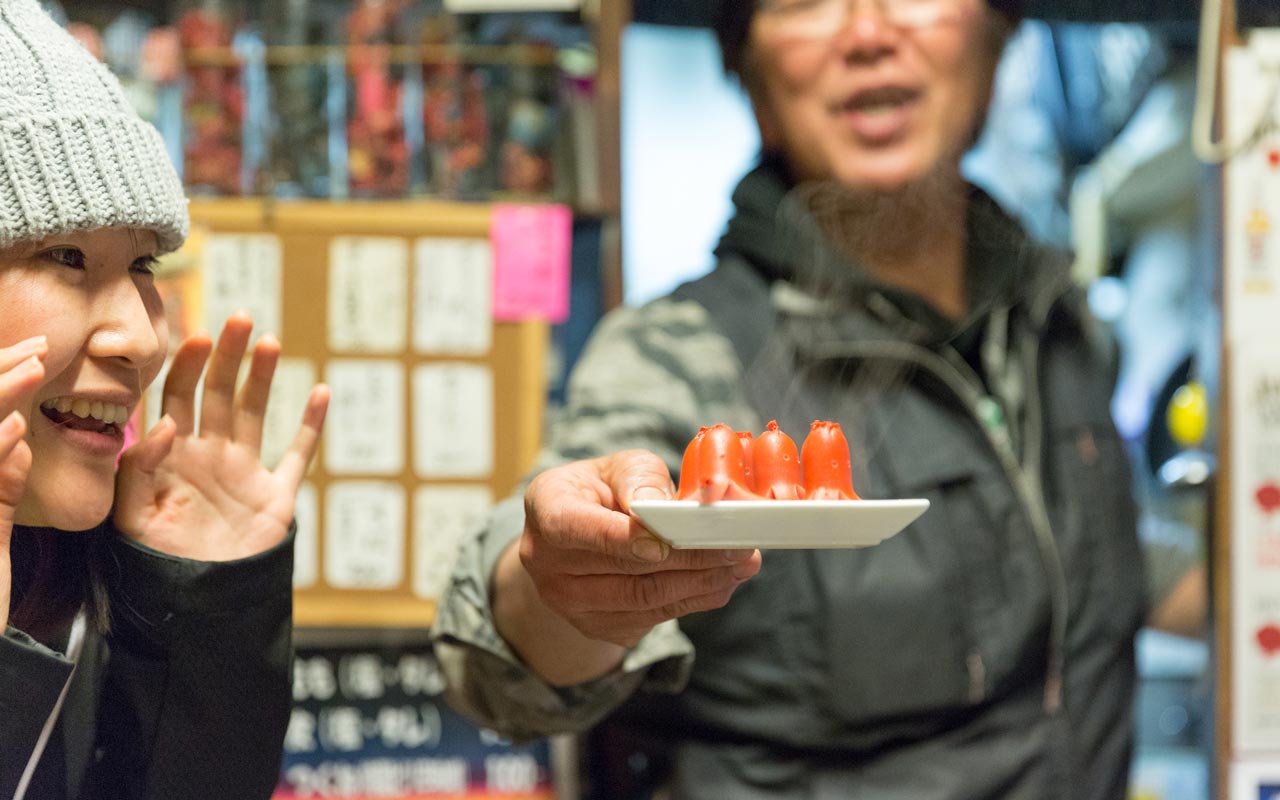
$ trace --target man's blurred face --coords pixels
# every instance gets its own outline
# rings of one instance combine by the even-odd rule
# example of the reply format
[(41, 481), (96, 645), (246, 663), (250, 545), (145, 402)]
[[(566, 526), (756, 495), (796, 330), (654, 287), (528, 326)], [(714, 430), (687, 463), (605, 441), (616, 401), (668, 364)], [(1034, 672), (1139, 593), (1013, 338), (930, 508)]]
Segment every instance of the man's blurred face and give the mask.
[(892, 191), (941, 168), (957, 170), (961, 156), (971, 145), (990, 96), (999, 49), (991, 11), (981, 0), (763, 0), (752, 21), (748, 45), (746, 73), (765, 146), (785, 154), (798, 180), (836, 180), (853, 189)]

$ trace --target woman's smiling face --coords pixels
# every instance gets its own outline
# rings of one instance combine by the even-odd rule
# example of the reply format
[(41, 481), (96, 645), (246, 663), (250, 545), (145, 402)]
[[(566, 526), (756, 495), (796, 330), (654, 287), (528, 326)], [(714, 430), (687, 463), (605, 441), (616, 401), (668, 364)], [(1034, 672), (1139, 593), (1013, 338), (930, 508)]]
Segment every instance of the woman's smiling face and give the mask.
[(153, 273), (157, 242), (153, 232), (126, 228), (105, 228), (50, 237), (0, 249), (0, 346), (6, 347), (34, 336), (47, 336), (48, 351), (44, 361), (45, 377), (28, 408), (21, 409), (28, 420), (27, 440), (34, 455), (25, 493), (17, 509), (17, 523), (78, 531), (91, 528), (108, 516), (114, 498), (115, 463), (122, 446), (125, 423), (162, 367), (168, 341), (168, 329)]

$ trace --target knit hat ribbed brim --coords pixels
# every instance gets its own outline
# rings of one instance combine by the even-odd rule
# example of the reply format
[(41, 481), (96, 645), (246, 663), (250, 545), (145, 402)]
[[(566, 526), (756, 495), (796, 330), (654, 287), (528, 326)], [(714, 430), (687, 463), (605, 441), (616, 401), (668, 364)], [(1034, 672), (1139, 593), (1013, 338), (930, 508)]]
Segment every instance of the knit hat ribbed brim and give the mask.
[(69, 232), (109, 227), (130, 227), (155, 231), (162, 254), (178, 248), (187, 236), (189, 224), (184, 190), (157, 130), (139, 117), (128, 103), (116, 78), (31, 0), (0, 0), (0, 201), (0, 247)]

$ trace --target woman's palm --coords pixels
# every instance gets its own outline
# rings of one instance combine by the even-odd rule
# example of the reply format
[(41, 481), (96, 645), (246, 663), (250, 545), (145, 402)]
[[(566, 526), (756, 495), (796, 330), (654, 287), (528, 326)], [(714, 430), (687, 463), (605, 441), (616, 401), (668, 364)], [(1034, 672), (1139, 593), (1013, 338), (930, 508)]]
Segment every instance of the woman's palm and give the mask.
[[(254, 346), (244, 387), (236, 391), (237, 377), (253, 325), (247, 315), (237, 314), (229, 319), (210, 360), (212, 342), (204, 335), (188, 338), (176, 354), (164, 386), (164, 419), (140, 442), (123, 455), (117, 486), (115, 525), (124, 535), (143, 545), (174, 556), (205, 561), (226, 561), (249, 557), (273, 547), (284, 539), (293, 516), (295, 494), (319, 441), (328, 398), (325, 387), (314, 387), (297, 434), (274, 472), (263, 465), (260, 456), (263, 422), (272, 378), (279, 355), (279, 342), (265, 336)], [(207, 359), (209, 363), (202, 393), (199, 430), (195, 423), (195, 392)]]
[(116, 515), (117, 526), (141, 544), (163, 552), (197, 560), (221, 561), (244, 557), (266, 550), (284, 538), (292, 517), (294, 489), (264, 467), (250, 448), (227, 440), (208, 440), (193, 436), (176, 438), (169, 454), (143, 492), (132, 492), (135, 477), (122, 471), (120, 478), (120, 502)]

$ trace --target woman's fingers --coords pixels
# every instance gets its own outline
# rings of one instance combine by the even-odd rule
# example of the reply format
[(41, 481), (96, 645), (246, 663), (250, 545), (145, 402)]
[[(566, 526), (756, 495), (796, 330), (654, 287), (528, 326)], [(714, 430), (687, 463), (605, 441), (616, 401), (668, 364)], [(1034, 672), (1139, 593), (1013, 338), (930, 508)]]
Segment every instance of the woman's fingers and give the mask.
[(26, 432), (26, 419), (20, 411), (14, 409), (24, 397), (36, 388), (43, 376), (42, 358), (47, 349), (42, 336), (8, 348), (0, 349), (0, 452), (0, 631), (7, 623), (10, 603), (11, 583), (9, 545), (16, 514), (16, 508), (22, 496), (28, 471), (31, 465), (31, 453), (22, 440)]
[(0, 422), (0, 462), (4, 461), (12, 452), (14, 448), (24, 435), (26, 427), (25, 419), (19, 411), (13, 411)]
[(12, 522), (13, 510), (21, 498), (25, 484), (26, 474), (30, 467), (30, 451), (15, 453), (26, 432), (26, 420), (20, 412), (14, 410), (0, 422), (0, 522)]
[(235, 312), (226, 322), (213, 352), (204, 381), (200, 419), (200, 435), (227, 438), (232, 437), (234, 408), (237, 377), (252, 331), (252, 320), (246, 312)]
[(165, 381), (161, 413), (172, 418), (177, 435), (184, 436), (193, 434), (195, 423), (195, 392), (205, 365), (213, 346), (208, 334), (203, 332), (193, 335), (184, 341), (175, 355)]
[(283, 478), (291, 491), (295, 492), (300, 485), (308, 465), (316, 453), (321, 437), (330, 397), (329, 388), (322, 383), (313, 388), (308, 398), (301, 425), (289, 447), (282, 457), (275, 474)]
[(13, 369), (27, 359), (33, 356), (43, 357), (47, 352), (47, 340), (45, 336), (36, 336), (0, 350), (0, 373)]
[[(16, 516), (16, 509), (25, 487), (25, 479), (30, 466), (31, 453), (22, 442), (26, 429), (25, 418), (15, 410), (0, 421), (0, 630), (6, 625), (10, 606), (11, 585), (10, 562), (10, 540)], [(22, 444), (23, 450), (14, 452)]]
[(236, 400), (233, 421), (233, 436), (236, 442), (248, 448), (255, 454), (259, 453), (263, 434), (263, 425), (273, 377), (280, 355), (280, 342), (270, 335), (259, 338), (253, 349), (249, 372)]
[(0, 372), (0, 415), (6, 415), (11, 411), (18, 410), (27, 400), (29, 396), (38, 387), (44, 376), (43, 352), (27, 355), (8, 369)]
[[(202, 437), (225, 438), (259, 455), (271, 386), (280, 357), (281, 345), (274, 336), (265, 335), (253, 346), (248, 374), (237, 392), (237, 378), (252, 330), (252, 320), (246, 312), (237, 312), (228, 319), (215, 345), (206, 334), (198, 334), (184, 341), (174, 358), (165, 385), (163, 413), (171, 417), (175, 436), (189, 436), (197, 434), (195, 392), (203, 375), (198, 434)], [(318, 386), (311, 391), (300, 428), (276, 470), (296, 488), (318, 447), (329, 398), (328, 387)]]

